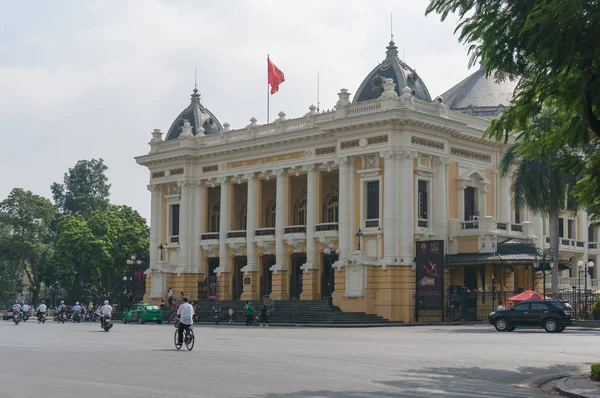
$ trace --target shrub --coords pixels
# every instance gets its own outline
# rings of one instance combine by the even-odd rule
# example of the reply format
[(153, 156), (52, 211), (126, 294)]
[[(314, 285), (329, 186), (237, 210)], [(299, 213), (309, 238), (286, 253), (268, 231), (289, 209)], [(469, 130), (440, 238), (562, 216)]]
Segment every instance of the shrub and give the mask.
[(596, 364), (591, 365), (591, 379), (596, 381), (600, 381), (600, 363), (596, 363)]
[(591, 311), (596, 311), (600, 310), (600, 300), (595, 300), (591, 307)]

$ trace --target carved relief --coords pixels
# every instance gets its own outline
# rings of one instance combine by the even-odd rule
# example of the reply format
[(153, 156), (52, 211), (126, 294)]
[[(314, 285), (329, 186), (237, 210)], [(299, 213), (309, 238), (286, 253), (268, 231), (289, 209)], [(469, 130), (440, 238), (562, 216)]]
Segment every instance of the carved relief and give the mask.
[(366, 156), (363, 164), (363, 168), (366, 169), (379, 167), (379, 162), (376, 154), (371, 154)]
[(317, 148), (316, 151), (316, 156), (320, 156), (335, 153), (336, 151), (336, 150), (334, 146), (333, 147)]
[(491, 155), (475, 152), (463, 149), (452, 147), (451, 148), (451, 154), (454, 155), (478, 160), (487, 162), (491, 162)]
[(171, 195), (177, 195), (181, 193), (181, 187), (176, 183), (170, 183), (172, 184), (168, 184), (168, 194)]
[(445, 144), (441, 142), (426, 139), (413, 136), (411, 139), (411, 143), (417, 145), (423, 146), (436, 149), (444, 150), (445, 148)]
[(152, 174), (152, 178), (158, 178), (165, 177), (165, 173), (164, 171), (161, 171), (157, 172), (153, 172)]
[(218, 171), (218, 165), (213, 165), (209, 166), (204, 166), (202, 170), (205, 173)]
[(171, 169), (170, 172), (171, 175), (180, 175), (184, 173), (184, 168), (178, 168), (176, 169)]
[(347, 149), (357, 147), (360, 145), (358, 138), (357, 140), (347, 141), (341, 143), (341, 149)]
[(388, 141), (388, 135), (384, 135), (380, 136), (372, 137), (368, 138), (368, 145), (378, 144), (383, 143), (387, 143)]

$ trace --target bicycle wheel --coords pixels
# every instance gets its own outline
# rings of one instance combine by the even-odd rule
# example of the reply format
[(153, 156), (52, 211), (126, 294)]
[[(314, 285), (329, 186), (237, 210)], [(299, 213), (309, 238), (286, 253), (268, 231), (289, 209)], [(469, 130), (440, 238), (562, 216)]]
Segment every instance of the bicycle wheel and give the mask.
[(193, 349), (195, 341), (195, 338), (194, 333), (192, 328), (190, 327), (187, 331), (185, 338), (185, 342), (187, 350), (190, 351)]
[(174, 339), (174, 343), (177, 350), (180, 350), (182, 346), (182, 344), (178, 343), (178, 330), (175, 330)]

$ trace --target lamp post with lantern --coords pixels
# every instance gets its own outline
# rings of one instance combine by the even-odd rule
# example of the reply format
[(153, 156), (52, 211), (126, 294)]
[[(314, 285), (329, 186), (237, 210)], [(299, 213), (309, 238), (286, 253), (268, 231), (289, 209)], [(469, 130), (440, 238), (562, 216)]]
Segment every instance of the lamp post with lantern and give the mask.
[[(131, 291), (134, 300), (135, 295), (133, 292), (132, 285), (133, 281), (134, 269), (136, 265), (139, 266), (143, 264), (143, 261), (139, 259), (134, 255), (132, 255), (130, 259), (127, 262), (131, 269), (130, 274), (132, 274), (128, 277), (124, 275), (123, 280), (128, 288), (127, 290)], [(129, 281), (129, 283), (126, 282)]]
[(593, 268), (595, 264), (593, 261), (588, 261), (587, 263), (581, 260), (579, 260), (577, 264), (578, 268), (578, 289), (580, 293), (580, 281), (581, 271), (584, 271), (584, 319), (587, 319), (588, 315), (587, 314), (587, 293), (588, 287), (587, 289), (588, 270)]
[(330, 307), (333, 306), (333, 301), (332, 296), (334, 288), (333, 266), (334, 258), (339, 256), (340, 252), (340, 249), (335, 249), (333, 243), (329, 243), (328, 247), (324, 249), (324, 254), (328, 256), (329, 263), (330, 267), (326, 271), (330, 274), (327, 275), (328, 299), (328, 304)]
[(552, 272), (555, 266), (555, 251), (551, 248), (544, 250), (538, 248), (536, 249), (535, 258), (533, 264), (534, 268), (538, 269), (542, 266), (543, 278), (543, 299), (546, 300), (546, 262), (550, 262), (549, 263), (550, 272)]

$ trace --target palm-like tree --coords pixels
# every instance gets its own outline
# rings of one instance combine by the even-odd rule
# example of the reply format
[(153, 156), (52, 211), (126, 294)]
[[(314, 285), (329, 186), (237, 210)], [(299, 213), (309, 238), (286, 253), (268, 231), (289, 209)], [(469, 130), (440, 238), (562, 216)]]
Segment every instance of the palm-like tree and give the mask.
[[(555, 163), (562, 154), (546, 155), (537, 155), (533, 157), (522, 157), (519, 148), (519, 143), (509, 148), (500, 160), (500, 174), (504, 177), (512, 175), (513, 179), (511, 189), (514, 209), (519, 209), (524, 206), (528, 208), (535, 213), (541, 214), (549, 217), (549, 224), (550, 246), (556, 254), (558, 265), (559, 249), (559, 212), (564, 210), (574, 213), (579, 209), (577, 203), (572, 195), (572, 189), (578, 180), (576, 174), (562, 171), (556, 167)], [(551, 292), (556, 294), (558, 286), (558, 272), (552, 272), (552, 283)]]

